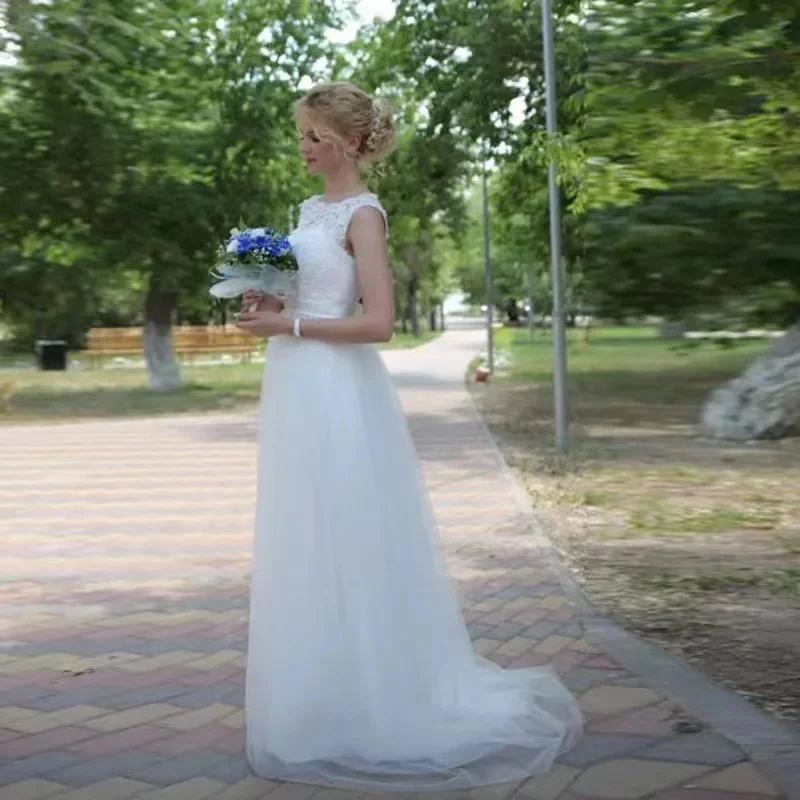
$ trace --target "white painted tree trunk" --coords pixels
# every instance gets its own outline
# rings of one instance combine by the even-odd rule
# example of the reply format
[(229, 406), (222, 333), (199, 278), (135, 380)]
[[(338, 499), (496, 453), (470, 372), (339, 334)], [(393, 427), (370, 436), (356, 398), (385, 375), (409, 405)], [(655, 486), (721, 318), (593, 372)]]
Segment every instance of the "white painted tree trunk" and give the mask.
[(686, 322), (682, 321), (666, 321), (661, 324), (659, 331), (660, 338), (664, 340), (673, 341), (682, 340), (686, 338), (687, 326)]
[(154, 391), (167, 391), (180, 388), (182, 384), (179, 366), (175, 355), (171, 331), (172, 320), (177, 298), (176, 293), (162, 290), (151, 282), (145, 301), (145, 316), (144, 347), (149, 386)]
[(800, 324), (796, 324), (778, 341), (772, 349), (758, 359), (741, 375), (713, 392), (702, 411), (701, 428), (704, 435), (714, 438), (737, 440), (764, 439), (777, 439), (800, 434)]
[(152, 320), (148, 320), (145, 325), (144, 340), (145, 357), (150, 388), (155, 391), (166, 391), (180, 388), (182, 384), (180, 371), (173, 347), (171, 328), (157, 324)]

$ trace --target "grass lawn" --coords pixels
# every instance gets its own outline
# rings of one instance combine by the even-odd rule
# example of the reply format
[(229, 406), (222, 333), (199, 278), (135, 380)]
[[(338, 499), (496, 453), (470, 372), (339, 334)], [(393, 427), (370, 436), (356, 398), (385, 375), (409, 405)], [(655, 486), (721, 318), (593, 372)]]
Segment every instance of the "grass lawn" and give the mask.
[[(90, 368), (89, 362), (78, 354), (74, 359), (75, 365), (64, 372), (43, 372), (28, 368), (0, 370), (0, 425), (34, 422), (60, 422), (71, 419), (214, 411), (236, 408), (257, 402), (264, 365), (263, 361), (250, 364), (233, 363), (215, 366), (183, 365), (182, 370), (184, 385), (179, 391), (153, 394), (148, 388), (145, 370), (141, 367), (119, 368)], [(400, 332), (382, 348), (387, 349), (416, 347), (435, 339), (439, 334), (425, 331), (419, 339)]]
[(527, 487), (534, 505), (579, 580), (596, 605), (642, 635), (698, 664), (701, 668), (776, 713), (800, 719), (800, 682), (796, 670), (800, 649), (800, 440), (743, 444), (700, 440), (696, 427), (703, 402), (711, 390), (739, 373), (769, 345), (753, 342), (725, 348), (709, 343), (685, 349), (660, 340), (649, 328), (610, 328), (590, 331), (587, 342), (582, 331), (571, 331), (568, 351), (572, 425), (570, 455), (561, 457), (553, 452), (552, 343), (548, 333), (504, 330), (497, 333), (498, 350), (508, 358), (508, 368), (488, 384), (475, 385), (475, 396), (507, 456)]

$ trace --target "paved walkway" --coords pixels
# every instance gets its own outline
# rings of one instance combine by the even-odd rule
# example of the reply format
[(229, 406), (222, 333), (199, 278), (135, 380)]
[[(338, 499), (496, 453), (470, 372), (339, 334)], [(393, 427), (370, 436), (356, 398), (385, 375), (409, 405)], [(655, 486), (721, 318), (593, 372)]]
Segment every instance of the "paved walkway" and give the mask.
[[(266, 782), (250, 775), (243, 757), (243, 690), (247, 625), (247, 585), (255, 471), (255, 414), (234, 413), (0, 428), (0, 543), (0, 799), (5, 800), (257, 800), (363, 800), (367, 795)], [(477, 651), (506, 666), (552, 664), (579, 695), (588, 720), (585, 740), (546, 776), (517, 785), (436, 796), (497, 800), (586, 800), (590, 798), (657, 798), (661, 800), (747, 800), (795, 796), (800, 750), (791, 736), (736, 698), (614, 628), (585, 607), (554, 559), (470, 401), (462, 380), (464, 366), (482, 345), (479, 331), (455, 331), (419, 350), (386, 353), (413, 429), (441, 527), (442, 537)]]

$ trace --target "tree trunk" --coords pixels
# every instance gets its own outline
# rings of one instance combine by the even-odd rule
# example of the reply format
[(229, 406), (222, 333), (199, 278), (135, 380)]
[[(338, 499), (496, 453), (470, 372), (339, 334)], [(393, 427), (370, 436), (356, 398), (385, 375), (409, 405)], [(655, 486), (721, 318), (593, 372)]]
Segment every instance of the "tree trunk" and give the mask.
[(526, 269), (525, 275), (526, 277), (526, 290), (528, 302), (528, 316), (527, 321), (528, 325), (529, 337), (533, 340), (535, 332), (535, 299), (533, 287), (533, 279), (531, 269)]
[(408, 280), (408, 285), (406, 288), (406, 306), (403, 315), (403, 333), (407, 333), (408, 329), (407, 324), (411, 322), (411, 333), (415, 336), (420, 336), (419, 323), (419, 303), (417, 299), (417, 295), (419, 291), (419, 278), (413, 273)]
[(177, 299), (177, 293), (163, 291), (151, 284), (145, 302), (145, 316), (144, 347), (149, 386), (153, 391), (167, 391), (180, 388), (182, 384), (179, 366), (174, 353), (171, 329), (171, 322)]
[(411, 331), (414, 337), (420, 337), (420, 332), (418, 298), (418, 290), (419, 280), (416, 274), (412, 274), (409, 281), (407, 291), (407, 303), (405, 317), (411, 324)]
[(418, 299), (421, 269), (419, 244), (408, 244), (403, 249), (404, 260), (409, 270), (409, 277), (406, 289), (406, 304), (403, 316), (404, 320), (403, 329), (406, 333), (406, 321), (410, 321), (412, 334), (416, 337), (420, 336), (419, 304)]
[(796, 323), (774, 346), (770, 351), (759, 358), (740, 376), (714, 391), (709, 398), (702, 412), (701, 427), (704, 435), (714, 438), (737, 440), (776, 439), (800, 434), (800, 323)]
[(678, 341), (686, 338), (687, 324), (685, 321), (679, 321), (669, 320), (663, 322), (659, 329), (659, 337), (664, 340), (669, 341)]

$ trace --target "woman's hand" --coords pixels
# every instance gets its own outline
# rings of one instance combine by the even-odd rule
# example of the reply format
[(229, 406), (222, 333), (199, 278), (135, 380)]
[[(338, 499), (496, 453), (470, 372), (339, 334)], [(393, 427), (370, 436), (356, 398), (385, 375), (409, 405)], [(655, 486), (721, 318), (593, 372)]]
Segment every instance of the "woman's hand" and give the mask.
[(245, 311), (241, 312), (236, 323), (237, 327), (254, 336), (267, 338), (271, 336), (282, 335), (289, 335), (293, 333), (293, 320), (276, 311), (266, 310), (268, 311)]
[(270, 295), (254, 290), (248, 290), (242, 296), (242, 307), (243, 311), (269, 311), (278, 312), (282, 311), (284, 307), (284, 303), (278, 299)]

